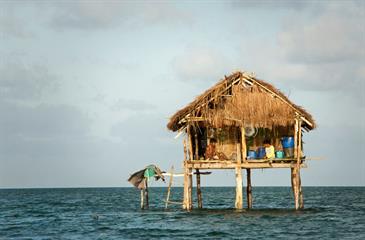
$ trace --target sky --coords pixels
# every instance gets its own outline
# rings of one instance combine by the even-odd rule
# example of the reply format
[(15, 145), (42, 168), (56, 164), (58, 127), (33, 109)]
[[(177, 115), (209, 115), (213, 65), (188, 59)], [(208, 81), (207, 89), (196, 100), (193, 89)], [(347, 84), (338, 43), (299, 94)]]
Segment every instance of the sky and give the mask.
[[(183, 157), (182, 138), (174, 139), (175, 134), (165, 128), (169, 117), (223, 77), (237, 70), (252, 72), (259, 78), (273, 84), (297, 104), (302, 106), (314, 116), (319, 128), (304, 135), (305, 155), (324, 159), (308, 161), (308, 168), (302, 170), (302, 185), (307, 186), (365, 186), (365, 3), (361, 1), (147, 1), (12, 1), (0, 0), (0, 188), (61, 187), (131, 187), (127, 180), (130, 174), (154, 163), (167, 172), (173, 164), (177, 171), (181, 171)], [(290, 186), (290, 170), (253, 170), (252, 180), (253, 186)], [(218, 170), (202, 179), (202, 186), (234, 186), (234, 170)], [(151, 186), (165, 186), (166, 184), (152, 182)]]

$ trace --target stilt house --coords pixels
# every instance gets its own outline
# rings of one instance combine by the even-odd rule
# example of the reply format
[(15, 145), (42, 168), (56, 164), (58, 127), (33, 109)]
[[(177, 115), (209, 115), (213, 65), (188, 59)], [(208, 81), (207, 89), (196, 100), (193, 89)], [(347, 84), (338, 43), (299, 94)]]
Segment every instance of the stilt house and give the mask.
[[(291, 181), (295, 203), (295, 209), (303, 208), (303, 196), (301, 186), (300, 169), (306, 167), (303, 149), (302, 134), (315, 128), (316, 124), (311, 115), (301, 107), (293, 103), (281, 92), (269, 83), (260, 80), (245, 72), (235, 72), (222, 80), (199, 96), (191, 103), (177, 112), (171, 117), (167, 127), (171, 130), (186, 133), (183, 141), (184, 149), (184, 188), (183, 207), (188, 210), (192, 208), (192, 178), (194, 168), (197, 179), (198, 206), (202, 207), (200, 184), (200, 169), (234, 169), (236, 178), (236, 190), (235, 207), (239, 209), (243, 208), (242, 173), (242, 169), (246, 169), (247, 179), (247, 207), (252, 208), (251, 169), (276, 168), (286, 168), (291, 170)], [(268, 158), (264, 155), (256, 154), (268, 140), (275, 150), (282, 154), (273, 158)], [(287, 149), (283, 148), (283, 138), (293, 139), (293, 145)], [(208, 156), (207, 150), (213, 143), (214, 152)], [(281, 150), (289, 150), (283, 155)]]

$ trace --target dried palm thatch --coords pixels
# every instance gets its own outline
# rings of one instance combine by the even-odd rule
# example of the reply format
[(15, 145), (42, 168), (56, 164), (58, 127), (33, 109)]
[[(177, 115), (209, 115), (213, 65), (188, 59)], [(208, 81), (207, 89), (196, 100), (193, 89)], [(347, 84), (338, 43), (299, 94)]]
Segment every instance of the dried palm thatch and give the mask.
[(277, 126), (289, 126), (294, 125), (296, 119), (301, 119), (303, 127), (308, 130), (313, 130), (316, 126), (315, 122), (311, 115), (301, 107), (293, 103), (281, 92), (269, 83), (257, 79), (244, 72), (235, 72), (222, 80), (199, 96), (191, 103), (177, 112), (171, 117), (167, 126), (171, 131), (176, 131), (189, 124), (195, 125), (196, 124), (213, 127), (234, 126), (245, 126), (249, 125), (271, 129)]

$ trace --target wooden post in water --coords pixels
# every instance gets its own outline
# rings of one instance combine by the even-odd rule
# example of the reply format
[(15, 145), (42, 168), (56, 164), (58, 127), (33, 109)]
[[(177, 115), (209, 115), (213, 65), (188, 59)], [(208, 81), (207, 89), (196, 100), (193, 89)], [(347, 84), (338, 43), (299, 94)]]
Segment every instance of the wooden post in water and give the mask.
[(168, 205), (170, 197), (171, 188), (173, 180), (173, 176), (174, 168), (172, 165), (170, 172), (171, 176), (170, 174), (170, 179), (168, 187), (167, 196), (166, 195), (165, 209), (169, 208), (168, 207)]
[(243, 202), (242, 183), (242, 176), (241, 161), (242, 163), (241, 151), (239, 143), (236, 144), (237, 157), (237, 161), (235, 171), (236, 185), (236, 189), (235, 208), (238, 209), (242, 209), (243, 207)]
[(252, 194), (251, 177), (251, 169), (246, 169), (247, 179), (247, 190), (246, 188), (247, 192), (247, 208), (250, 209), (252, 208)]
[[(202, 199), (201, 188), (200, 173), (199, 169), (196, 169), (196, 188), (198, 204), (198, 208), (202, 208)], [(199, 160), (199, 152), (198, 135), (196, 130), (194, 135), (195, 139), (195, 159), (198, 160)]]
[(184, 186), (183, 203), (183, 209), (188, 209), (188, 193), (189, 195), (188, 188), (188, 183), (189, 179), (188, 177), (187, 160), (187, 153), (186, 140), (185, 138), (183, 142), (184, 148)]
[(298, 207), (299, 209), (303, 209), (304, 207), (303, 192), (302, 191), (301, 182), (300, 169), (302, 153), (302, 136), (301, 121), (302, 120), (298, 119), (298, 135), (297, 140), (298, 144), (297, 149), (297, 174), (298, 198)]
[(201, 186), (201, 182), (200, 173), (199, 169), (196, 169), (196, 178), (197, 192), (198, 208), (202, 208), (202, 201)]
[[(186, 200), (187, 205), (186, 208), (187, 210), (191, 210), (192, 208), (192, 168), (187, 168), (187, 166), (186, 165), (187, 183), (187, 202)], [(189, 159), (190, 161), (194, 160), (193, 148), (192, 141), (191, 127), (189, 124), (187, 128), (188, 145), (189, 155)]]
[(298, 169), (296, 167), (292, 167), (291, 170), (291, 179), (292, 187), (294, 198), (295, 209), (298, 210), (299, 208), (299, 196), (298, 179)]
[(188, 210), (191, 210), (193, 205), (192, 204), (192, 187), (193, 183), (192, 178), (192, 168), (189, 168), (188, 171), (188, 177), (189, 181), (187, 182), (189, 182), (188, 187)]
[(148, 189), (148, 178), (145, 178), (145, 208), (147, 209), (149, 208), (149, 204)]
[(144, 193), (145, 195), (144, 191), (146, 190), (142, 189), (140, 191), (140, 205), (141, 209), (144, 209)]
[(300, 172), (298, 172), (298, 177), (299, 193), (299, 209), (304, 209), (304, 202), (302, 188), (301, 183), (301, 179)]
[(299, 186), (298, 176), (300, 165), (300, 154), (298, 153), (299, 147), (298, 143), (299, 141), (299, 133), (298, 135), (299, 129), (299, 122), (298, 117), (297, 115), (295, 119), (294, 132), (294, 159), (296, 159), (296, 164), (291, 169), (291, 180), (293, 193), (294, 197), (294, 201), (295, 209), (298, 210), (299, 208)]

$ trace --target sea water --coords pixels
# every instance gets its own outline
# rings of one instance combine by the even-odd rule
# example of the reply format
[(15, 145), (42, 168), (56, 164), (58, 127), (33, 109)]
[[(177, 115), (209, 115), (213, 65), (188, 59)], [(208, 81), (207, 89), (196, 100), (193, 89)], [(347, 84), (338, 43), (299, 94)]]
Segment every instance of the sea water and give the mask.
[[(237, 210), (233, 209), (235, 188), (231, 187), (206, 187), (202, 189), (204, 210), (194, 209), (190, 212), (186, 212), (177, 205), (170, 205), (166, 211), (164, 201), (166, 194), (166, 188), (149, 188), (150, 208), (147, 210), (140, 210), (140, 192), (134, 188), (80, 188), (58, 189), (0, 189), (0, 239), (184, 239), (191, 238), (202, 239), (318, 239), (365, 239), (365, 187), (303, 187), (305, 209), (298, 211), (293, 210), (293, 199), (290, 187), (253, 187), (253, 210)], [(172, 188), (171, 200), (181, 201), (182, 195), (182, 188)]]

